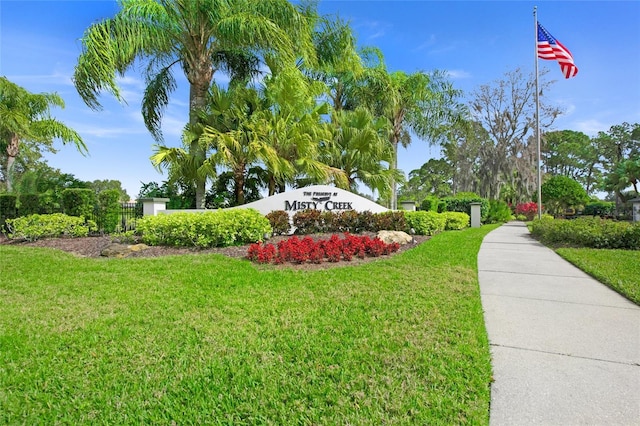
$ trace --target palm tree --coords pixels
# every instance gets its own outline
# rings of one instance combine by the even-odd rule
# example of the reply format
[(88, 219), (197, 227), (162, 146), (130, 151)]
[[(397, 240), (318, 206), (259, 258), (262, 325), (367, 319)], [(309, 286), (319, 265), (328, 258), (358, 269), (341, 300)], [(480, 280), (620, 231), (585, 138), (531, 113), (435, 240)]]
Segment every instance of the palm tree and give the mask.
[(340, 182), (335, 182), (337, 186), (355, 192), (359, 182), (379, 193), (386, 193), (390, 190), (393, 179), (398, 178), (397, 172), (387, 166), (392, 160), (393, 151), (387, 137), (388, 131), (388, 122), (383, 118), (376, 119), (369, 110), (362, 106), (353, 111), (342, 110), (333, 112), (331, 125), (334, 136), (321, 147), (321, 160), (332, 167), (343, 171), (347, 178), (346, 185)]
[(262, 109), (258, 114), (255, 130), (259, 138), (270, 145), (277, 152), (277, 161), (264, 163), (268, 176), (268, 185), (269, 195), (273, 195), (277, 190), (283, 192), (287, 184), (295, 185), (296, 178), (310, 178), (315, 181), (325, 183), (332, 179), (345, 184), (344, 173), (319, 161), (319, 141), (325, 140), (331, 136), (328, 126), (323, 121), (323, 116), (328, 113), (328, 104), (315, 102), (327, 89), (322, 83), (307, 80), (297, 72), (290, 69), (265, 79), (263, 92), (264, 100)]
[[(160, 126), (163, 113), (177, 84), (173, 72), (175, 66), (181, 67), (190, 85), (189, 100), (189, 122), (192, 126), (197, 122), (199, 110), (205, 106), (207, 93), (217, 70), (230, 73), (232, 84), (245, 83), (256, 73), (261, 60), (267, 60), (273, 67), (293, 63), (299, 56), (314, 63), (312, 32), (316, 18), (314, 8), (307, 4), (297, 7), (285, 0), (121, 0), (121, 10), (113, 17), (89, 26), (82, 39), (83, 50), (75, 70), (74, 81), (78, 92), (88, 106), (94, 109), (101, 109), (97, 94), (104, 90), (113, 94), (119, 101), (123, 100), (116, 82), (116, 74), (122, 75), (135, 64), (146, 63), (147, 86), (143, 97), (142, 112), (146, 126), (156, 140), (162, 142)], [(189, 156), (190, 170), (201, 170), (206, 156), (197, 140), (190, 140), (182, 153)], [(196, 206), (204, 208), (206, 176), (197, 173), (191, 176), (196, 182)]]
[[(381, 74), (387, 83), (382, 85), (383, 91), (379, 91), (380, 83), (376, 82), (373, 86), (377, 88), (373, 94), (380, 114), (389, 120), (391, 127), (389, 139), (393, 147), (392, 169), (397, 169), (397, 162), (398, 144), (406, 148), (411, 142), (411, 133), (434, 144), (445, 134), (445, 130), (455, 123), (461, 120), (464, 114), (464, 107), (455, 100), (461, 93), (454, 89), (439, 71), (429, 74), (418, 72), (410, 75), (400, 71), (385, 75)], [(397, 209), (397, 186), (395, 180), (391, 183), (391, 209)]]
[(52, 150), (51, 145), (55, 139), (60, 139), (64, 144), (73, 143), (81, 153), (86, 153), (87, 149), (79, 134), (50, 115), (52, 107), (64, 107), (64, 101), (60, 96), (54, 93), (48, 93), (34, 94), (0, 76), (0, 149), (6, 153), (6, 160), (4, 167), (7, 190), (12, 192), (12, 169), (20, 150), (21, 143), (30, 142), (46, 146)]
[(214, 85), (211, 90), (210, 97), (201, 120), (205, 124), (198, 140), (201, 146), (214, 149), (214, 154), (207, 159), (212, 165), (220, 165), (230, 170), (233, 174), (235, 205), (242, 205), (245, 201), (244, 192), (246, 175), (249, 168), (257, 164), (263, 163), (277, 164), (282, 161), (273, 147), (260, 137), (258, 118), (261, 106), (261, 101), (258, 91), (253, 88), (236, 87), (225, 90), (221, 89)]

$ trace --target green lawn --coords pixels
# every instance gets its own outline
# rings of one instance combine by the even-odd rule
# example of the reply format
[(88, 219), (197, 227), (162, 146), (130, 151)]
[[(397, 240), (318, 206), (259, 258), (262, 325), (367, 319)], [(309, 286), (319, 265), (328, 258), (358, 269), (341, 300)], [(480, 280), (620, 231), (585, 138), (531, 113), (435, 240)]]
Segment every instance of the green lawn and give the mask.
[(637, 304), (640, 304), (640, 251), (626, 250), (615, 250), (580, 248), (560, 248), (556, 250), (558, 254), (598, 280), (620, 293)]
[(488, 424), (491, 366), (477, 279), (476, 256), (483, 238), (496, 225), (440, 234), (413, 250), (368, 264), (310, 272), (273, 269), (215, 255), (141, 259), (83, 259), (53, 250), (2, 246), (0, 252), (0, 424), (127, 424), (202, 424)]

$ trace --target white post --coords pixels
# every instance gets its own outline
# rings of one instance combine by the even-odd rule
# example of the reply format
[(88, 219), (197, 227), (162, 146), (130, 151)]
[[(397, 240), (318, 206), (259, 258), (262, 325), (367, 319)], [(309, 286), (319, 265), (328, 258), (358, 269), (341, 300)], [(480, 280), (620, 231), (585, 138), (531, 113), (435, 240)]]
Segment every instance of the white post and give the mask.
[(139, 200), (143, 203), (143, 216), (153, 216), (157, 215), (159, 211), (163, 211), (166, 210), (166, 203), (171, 200), (167, 198), (144, 198)]
[(636, 199), (631, 199), (630, 201), (632, 205), (632, 221), (635, 222), (640, 222), (640, 198), (634, 198)]
[(409, 211), (415, 211), (416, 209), (415, 201), (401, 201), (400, 205), (401, 205), (402, 210)]
[(470, 214), (471, 212), (471, 227), (474, 228), (479, 228), (481, 225), (481, 203), (479, 202), (472, 202), (471, 204), (470, 202), (471, 209)]

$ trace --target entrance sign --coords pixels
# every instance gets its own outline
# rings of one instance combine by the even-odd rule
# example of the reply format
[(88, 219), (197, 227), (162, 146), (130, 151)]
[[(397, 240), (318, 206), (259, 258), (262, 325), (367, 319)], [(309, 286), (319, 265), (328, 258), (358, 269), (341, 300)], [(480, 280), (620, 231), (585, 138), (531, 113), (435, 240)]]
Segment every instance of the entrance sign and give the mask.
[(286, 211), (291, 217), (298, 211), (309, 209), (338, 212), (349, 210), (354, 210), (358, 212), (369, 211), (373, 213), (380, 213), (388, 211), (388, 209), (368, 199), (345, 190), (326, 185), (314, 185), (274, 195), (270, 197), (234, 208), (252, 208), (265, 215), (273, 211), (280, 210)]

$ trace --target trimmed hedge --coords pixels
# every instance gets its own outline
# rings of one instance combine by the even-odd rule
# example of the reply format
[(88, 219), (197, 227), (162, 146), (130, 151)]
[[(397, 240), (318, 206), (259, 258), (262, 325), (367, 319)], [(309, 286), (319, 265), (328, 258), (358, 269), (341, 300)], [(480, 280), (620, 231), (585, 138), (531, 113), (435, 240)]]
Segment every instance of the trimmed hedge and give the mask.
[(490, 205), (488, 200), (477, 196), (458, 196), (454, 197), (446, 197), (440, 200), (446, 205), (443, 211), (441, 211), (439, 206), (439, 212), (447, 211), (462, 212), (471, 215), (471, 202), (479, 202), (481, 205), (481, 220), (484, 224), (487, 220), (489, 215)]
[(443, 214), (438, 213), (431, 211), (415, 211), (411, 212), (405, 212), (406, 227), (405, 231), (410, 232), (412, 228), (415, 234), (420, 235), (433, 235), (439, 232), (444, 231), (447, 223), (447, 217)]
[(115, 189), (110, 190), (105, 190), (99, 193), (97, 197), (97, 203), (95, 211), (96, 213), (96, 220), (99, 230), (106, 233), (114, 233), (120, 221), (121, 204), (119, 200), (121, 192)]
[(85, 223), (85, 218), (70, 216), (61, 213), (45, 214), (46, 215), (35, 214), (7, 220), (7, 226), (9, 229), (8, 237), (14, 239), (24, 239), (33, 241), (44, 238), (71, 237), (86, 237), (90, 231), (95, 229), (95, 223), (89, 221)]
[(266, 215), (266, 217), (269, 221), (274, 235), (286, 235), (290, 233), (291, 227), (289, 214), (283, 210), (277, 210), (273, 211)]
[(74, 188), (69, 188), (62, 191), (62, 198), (63, 212), (70, 216), (84, 217), (86, 219), (91, 218), (94, 210), (96, 194), (92, 189)]
[(16, 210), (17, 199), (16, 195), (10, 194), (0, 194), (0, 232), (5, 232), (5, 221), (8, 219), (14, 219), (17, 215), (17, 208)]
[(239, 244), (253, 243), (264, 239), (264, 234), (272, 234), (272, 228), (267, 218), (254, 209), (248, 209), (241, 208), (231, 210), (165, 214), (144, 217), (137, 222), (136, 230), (142, 234), (143, 242), (150, 245), (160, 245), (184, 247), (197, 247), (201, 248), (229, 246)]
[(470, 226), (470, 217), (468, 214), (460, 212), (445, 212), (441, 214), (446, 218), (445, 230), (461, 230), (466, 228)]
[(593, 217), (583, 217), (572, 220), (560, 219), (552, 219), (544, 218), (534, 220), (531, 225), (531, 231), (532, 235), (547, 244), (605, 249), (621, 249), (640, 250), (640, 223), (621, 222)]
[(19, 205), (18, 210), (18, 216), (26, 216), (34, 214), (42, 213), (40, 210), (40, 196), (37, 194), (20, 194), (18, 198)]

